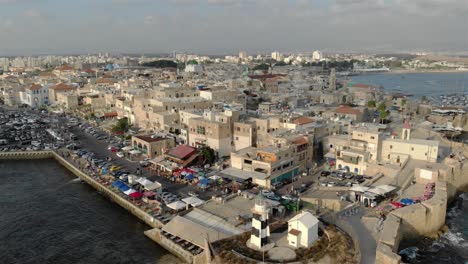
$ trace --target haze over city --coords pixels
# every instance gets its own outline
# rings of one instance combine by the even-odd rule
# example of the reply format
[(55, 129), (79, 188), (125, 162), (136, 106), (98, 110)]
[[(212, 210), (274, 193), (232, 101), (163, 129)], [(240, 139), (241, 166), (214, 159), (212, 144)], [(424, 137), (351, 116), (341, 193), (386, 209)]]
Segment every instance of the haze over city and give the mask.
[(35, 0), (0, 0), (0, 55), (68, 54), (104, 52), (125, 53), (169, 53), (176, 50), (206, 54), (227, 54), (245, 50), (251, 53), (266, 53), (276, 50), (287, 52), (308, 52), (317, 49), (327, 52), (396, 52), (425, 51), (464, 52), (468, 44), (468, 37), (466, 33), (468, 1), (454, 0), (297, 0), (286, 1), (282, 0), (117, 0), (82, 1)]

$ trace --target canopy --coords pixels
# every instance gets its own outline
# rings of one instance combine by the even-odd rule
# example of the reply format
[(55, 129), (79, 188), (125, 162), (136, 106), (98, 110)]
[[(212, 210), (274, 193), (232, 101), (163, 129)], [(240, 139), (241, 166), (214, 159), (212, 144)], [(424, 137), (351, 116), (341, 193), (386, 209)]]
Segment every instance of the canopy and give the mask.
[(185, 179), (190, 180), (194, 179), (195, 177), (194, 178), (193, 174), (189, 174), (185, 176)]
[(359, 192), (364, 192), (368, 190), (370, 188), (368, 187), (362, 186), (358, 184), (353, 184), (353, 185), (350, 189), (350, 191)]
[(137, 150), (133, 150), (129, 151), (129, 153), (134, 155), (135, 154), (141, 154), (141, 151)]
[(181, 201), (175, 201), (175, 202), (168, 204), (167, 203), (167, 207), (168, 207), (174, 210), (180, 210), (186, 208), (186, 203), (185, 203)]
[(155, 182), (150, 184), (144, 185), (144, 188), (149, 191), (155, 190), (161, 188), (162, 186), (159, 182)]
[(124, 151), (128, 151), (132, 150), (132, 147), (130, 146), (126, 146), (121, 149)]
[(400, 200), (400, 204), (401, 203), (404, 205), (411, 205), (415, 203), (413, 199), (408, 198), (404, 198)]
[(129, 195), (136, 192), (136, 190), (130, 188), (127, 190), (123, 192), (127, 195)]
[(205, 185), (209, 183), (209, 180), (207, 179), (202, 179), (198, 182), (201, 184), (204, 184)]
[(142, 194), (146, 197), (154, 196), (157, 194), (155, 192), (151, 191), (146, 191), (148, 192), (145, 192)]
[(129, 195), (129, 196), (133, 198), (139, 198), (143, 196), (144, 195), (140, 192), (134, 192)]
[(116, 181), (111, 184), (111, 185), (120, 189), (120, 187), (126, 185), (122, 182), (120, 181)]
[(371, 189), (368, 191), (379, 195), (384, 195), (389, 193), (395, 190), (396, 188), (395, 186), (387, 185), (382, 185)]
[(194, 207), (204, 204), (205, 201), (202, 200), (196, 197), (189, 197), (182, 199), (182, 201), (188, 204), (189, 204)]
[(130, 187), (124, 184), (123, 184), (119, 187), (118, 187), (120, 191), (124, 192), (130, 189)]

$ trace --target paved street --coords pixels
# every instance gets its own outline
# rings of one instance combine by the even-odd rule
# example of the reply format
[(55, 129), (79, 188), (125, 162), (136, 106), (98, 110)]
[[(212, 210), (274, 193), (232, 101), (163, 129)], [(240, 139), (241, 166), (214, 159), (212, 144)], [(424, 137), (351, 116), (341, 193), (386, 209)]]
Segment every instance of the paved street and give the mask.
[(139, 167), (142, 171), (142, 176), (146, 177), (151, 180), (160, 182), (166, 190), (173, 193), (177, 193), (184, 197), (187, 197), (189, 191), (195, 191), (200, 194), (200, 198), (205, 200), (211, 198), (212, 192), (202, 192), (198, 187), (184, 184), (178, 184), (174, 183), (163, 177), (155, 175), (151, 175), (146, 169), (142, 169), (140, 165), (139, 162), (133, 162), (126, 159), (117, 157), (116, 154), (107, 149), (109, 144), (103, 140), (101, 141), (83, 131), (79, 127), (75, 127), (69, 130), (76, 135), (80, 143), (80, 147), (84, 148), (95, 153), (98, 158), (103, 159), (107, 157), (111, 157), (113, 163), (123, 167), (125, 169), (130, 173), (135, 173)]

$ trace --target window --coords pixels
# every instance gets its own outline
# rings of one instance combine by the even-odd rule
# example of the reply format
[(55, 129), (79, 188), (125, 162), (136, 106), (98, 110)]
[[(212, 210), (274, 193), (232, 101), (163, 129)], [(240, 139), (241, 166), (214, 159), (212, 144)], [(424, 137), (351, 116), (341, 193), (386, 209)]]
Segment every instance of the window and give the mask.
[(390, 145), (390, 149), (394, 148), (392, 147), (394, 146)]
[(240, 127), (236, 127), (236, 130), (239, 131), (240, 131)]
[(235, 140), (238, 141), (239, 139), (239, 137), (235, 137)]
[(373, 136), (369, 137), (372, 139), (375, 139), (375, 137)]
[(414, 151), (414, 147), (413, 148), (412, 146), (411, 151)]
[(201, 126), (197, 126), (197, 134), (200, 134), (205, 135), (206, 134), (205, 127)]

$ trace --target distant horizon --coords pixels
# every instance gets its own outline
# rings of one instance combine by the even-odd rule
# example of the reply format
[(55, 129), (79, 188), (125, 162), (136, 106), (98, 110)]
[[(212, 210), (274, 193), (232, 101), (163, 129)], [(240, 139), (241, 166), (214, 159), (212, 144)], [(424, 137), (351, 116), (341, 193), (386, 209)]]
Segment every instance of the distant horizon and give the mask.
[(273, 51), (303, 53), (320, 50), (326, 53), (398, 53), (419, 52), (468, 53), (468, 37), (466, 33), (468, 1), (460, 0), (302, 0), (101, 0), (61, 1), (57, 0), (0, 0), (0, 55), (9, 56), (48, 54), (82, 54), (104, 52), (116, 53), (151, 54), (170, 53), (175, 50), (191, 53), (216, 55), (231, 54), (244, 50), (251, 54), (268, 53)]

